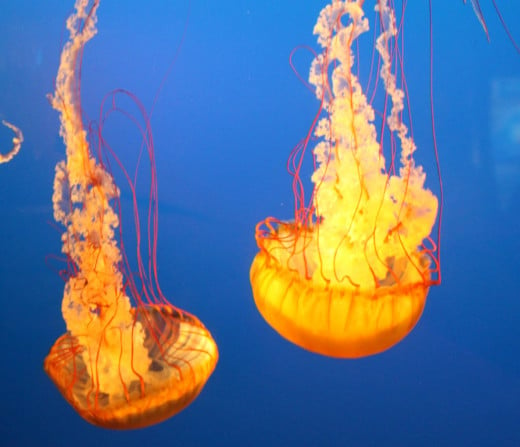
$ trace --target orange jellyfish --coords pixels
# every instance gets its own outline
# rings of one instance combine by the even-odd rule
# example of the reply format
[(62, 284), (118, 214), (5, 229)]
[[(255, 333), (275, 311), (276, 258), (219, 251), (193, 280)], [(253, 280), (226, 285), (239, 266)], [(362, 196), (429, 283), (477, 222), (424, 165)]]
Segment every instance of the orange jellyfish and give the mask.
[(80, 98), (80, 70), (84, 44), (96, 34), (96, 11), (100, 1), (77, 0), (74, 12), (67, 21), (70, 37), (63, 50), (54, 94), (51, 98), (52, 105), (60, 113), (61, 127), (60, 132), (66, 147), (66, 160), (57, 164), (54, 184), (53, 203), (55, 219), (66, 228), (62, 236), (62, 251), (67, 257), (70, 268), (66, 280), (61, 310), (68, 330), (54, 344), (44, 362), (44, 368), (64, 397), (82, 417), (91, 423), (105, 428), (120, 429), (140, 428), (160, 422), (182, 410), (195, 399), (214, 370), (218, 357), (217, 347), (210, 333), (196, 317), (175, 307), (163, 296), (157, 283), (156, 256), (157, 215), (154, 153), (149, 154), (152, 168), (148, 238), (150, 260), (146, 263), (141, 255), (139, 229), (137, 255), (139, 275), (136, 279), (130, 271), (127, 255), (119, 247), (117, 233), (120, 221), (118, 212), (120, 192), (101, 155), (95, 156), (83, 126)]
[[(375, 5), (374, 36), (374, 52), (370, 66), (371, 82), (363, 91), (358, 74), (361, 70), (358, 39), (369, 30), (369, 22), (364, 13), (369, 1), (335, 0), (322, 10), (314, 30), (322, 50), (312, 61), (309, 80), (320, 103), (320, 110), (307, 137), (292, 153), (288, 165), (294, 178), (295, 206), (294, 221), (285, 222), (270, 216), (256, 226), (256, 239), (259, 250), (249, 271), (254, 299), (260, 314), (278, 333), (293, 343), (310, 351), (333, 357), (356, 358), (379, 353), (396, 344), (410, 332), (421, 316), (430, 285), (439, 283), (440, 275), (437, 243), (429, 236), (437, 221), (438, 199), (425, 185), (425, 171), (414, 162), (415, 144), (408, 127), (407, 92), (402, 67), (400, 37), (402, 15), (398, 24), (393, 0), (378, 0)], [(316, 140), (312, 160), (313, 191), (308, 204), (304, 196), (304, 179), (300, 176), (307, 146), (311, 140)]]

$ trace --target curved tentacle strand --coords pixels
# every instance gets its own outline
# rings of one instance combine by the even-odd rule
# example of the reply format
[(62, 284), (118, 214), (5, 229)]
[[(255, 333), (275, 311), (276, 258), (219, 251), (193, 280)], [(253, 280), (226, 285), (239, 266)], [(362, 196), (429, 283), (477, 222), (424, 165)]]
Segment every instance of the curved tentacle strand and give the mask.
[(7, 153), (3, 154), (0, 153), (0, 164), (6, 163), (10, 161), (17, 155), (20, 150), (21, 146), (23, 142), (23, 134), (21, 130), (16, 126), (8, 121), (2, 120), (2, 124), (7, 127), (13, 131), (15, 135), (12, 139), (12, 143), (13, 145), (11, 149)]

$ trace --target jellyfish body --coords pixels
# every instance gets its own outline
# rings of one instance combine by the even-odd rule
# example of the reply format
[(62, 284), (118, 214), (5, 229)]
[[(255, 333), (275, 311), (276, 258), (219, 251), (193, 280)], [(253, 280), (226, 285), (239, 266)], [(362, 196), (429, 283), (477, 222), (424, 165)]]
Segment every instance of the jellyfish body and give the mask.
[[(137, 247), (139, 280), (135, 279), (128, 266), (128, 259), (119, 246), (114, 233), (121, 223), (114, 207), (119, 205), (119, 190), (100, 157), (96, 158), (91, 151), (82, 122), (80, 100), (80, 67), (84, 44), (96, 34), (96, 12), (100, 1), (77, 0), (74, 12), (67, 21), (70, 37), (63, 50), (52, 105), (60, 114), (61, 126), (60, 133), (65, 143), (67, 158), (56, 166), (53, 198), (54, 218), (65, 227), (62, 250), (67, 257), (69, 266), (62, 304), (62, 312), (68, 331), (55, 342), (44, 362), (44, 368), (65, 398), (81, 416), (91, 423), (107, 428), (125, 429), (142, 427), (162, 421), (185, 408), (199, 393), (214, 369), (218, 358), (217, 347), (210, 333), (197, 318), (172, 306), (160, 291), (156, 276), (156, 231), (157, 205), (151, 208), (153, 217), (148, 236), (153, 240), (149, 262), (144, 262)], [(156, 176), (153, 152), (150, 156), (153, 180)], [(150, 190), (156, 195), (156, 182)]]
[[(122, 329), (111, 325), (106, 330), (107, 334), (119, 332), (113, 340), (73, 336), (70, 331), (57, 340), (45, 360), (44, 368), (65, 398), (84, 419), (95, 425), (113, 429), (141, 428), (160, 422), (174, 415), (189, 405), (199, 393), (214, 369), (217, 356), (216, 346), (207, 329), (194, 317), (170, 306), (151, 305), (147, 307), (130, 308), (130, 315), (133, 320), (130, 325)], [(140, 356), (132, 357), (131, 350), (137, 348), (142, 351)]]
[[(433, 193), (424, 187), (425, 175), (421, 167), (414, 164), (415, 145), (403, 120), (405, 93), (395, 83), (400, 69), (397, 43), (398, 32), (394, 10), (386, 0), (379, 0), (375, 7), (380, 31), (375, 43), (379, 58), (379, 83), (384, 88), (381, 125), (389, 141), (378, 135), (376, 129), (377, 114), (365, 94), (355, 73), (353, 48), (358, 37), (370, 29), (363, 11), (366, 1), (333, 1), (322, 10), (314, 31), (323, 50), (312, 62), (309, 80), (314, 87), (323, 112), (313, 131), (318, 143), (313, 151), (314, 172), (312, 176), (314, 188), (310, 204), (304, 203), (303, 184), (299, 174), (308, 139), (295, 151), (289, 165), (294, 167), (295, 219), (292, 223), (269, 218), (257, 224), (256, 239), (260, 250), (252, 264), (250, 276), (255, 303), (266, 321), (285, 338), (304, 348), (327, 356), (353, 358), (379, 353), (394, 345), (407, 335), (419, 319), (423, 310), (429, 286), (438, 280), (431, 275), (438, 272), (438, 259), (434, 255), (435, 247), (425, 245), (436, 219), (438, 202)], [(384, 144), (390, 145), (390, 163), (385, 162)], [(396, 149), (401, 148), (400, 159), (401, 167), (397, 171)]]

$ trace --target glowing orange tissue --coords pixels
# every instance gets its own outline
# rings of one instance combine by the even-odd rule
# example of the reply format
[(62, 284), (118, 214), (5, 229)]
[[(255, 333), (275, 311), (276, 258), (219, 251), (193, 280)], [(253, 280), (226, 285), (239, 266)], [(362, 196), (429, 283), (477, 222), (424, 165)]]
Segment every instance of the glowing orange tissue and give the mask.
[[(270, 217), (257, 224), (256, 238), (259, 249), (250, 269), (251, 285), (257, 308), (268, 323), (286, 339), (310, 351), (333, 357), (355, 358), (378, 353), (396, 344), (408, 334), (420, 318), (430, 285), (439, 282), (439, 263), (437, 246), (429, 236), (437, 221), (438, 199), (425, 185), (425, 172), (414, 161), (415, 144), (408, 127), (407, 94), (402, 65), (400, 34), (402, 22), (397, 22), (393, 1), (376, 0), (372, 32), (368, 33), (370, 23), (364, 12), (369, 1), (335, 0), (322, 10), (314, 30), (322, 50), (315, 57), (310, 68), (309, 83), (320, 102), (320, 109), (309, 135), (292, 153), (288, 165), (294, 179), (295, 205), (295, 220), (286, 222)], [(311, 198), (306, 202), (301, 172), (307, 159), (304, 155), (310, 141), (317, 141), (307, 165), (313, 168)], [(372, 34), (374, 52), (361, 62), (361, 49)], [(367, 85), (362, 88), (359, 72), (367, 74)]]
[(7, 163), (15, 157), (18, 153), (20, 149), (23, 142), (23, 134), (21, 130), (16, 126), (8, 121), (2, 120), (2, 124), (12, 130), (15, 135), (12, 139), (12, 148), (8, 152), (4, 154), (0, 153), (0, 164)]
[[(137, 261), (139, 274), (132, 273), (119, 236), (120, 218), (120, 191), (102, 157), (94, 153), (83, 126), (80, 96), (80, 80), (81, 62), (84, 46), (96, 33), (96, 12), (100, 1), (77, 0), (74, 12), (66, 23), (71, 36), (63, 49), (52, 105), (60, 113), (61, 127), (60, 132), (66, 147), (66, 160), (56, 164), (53, 199), (54, 217), (65, 229), (62, 238), (62, 251), (66, 256), (69, 264), (61, 309), (68, 330), (54, 344), (44, 362), (44, 368), (65, 398), (82, 417), (93, 424), (107, 428), (124, 429), (144, 427), (161, 421), (179, 412), (195, 399), (214, 370), (218, 357), (217, 347), (210, 333), (196, 317), (173, 306), (162, 294), (157, 281), (156, 256), (157, 206), (156, 201), (155, 162), (148, 142), (152, 179), (148, 233), (149, 259), (143, 259), (138, 227)], [(132, 188), (134, 205), (136, 201), (135, 192)]]

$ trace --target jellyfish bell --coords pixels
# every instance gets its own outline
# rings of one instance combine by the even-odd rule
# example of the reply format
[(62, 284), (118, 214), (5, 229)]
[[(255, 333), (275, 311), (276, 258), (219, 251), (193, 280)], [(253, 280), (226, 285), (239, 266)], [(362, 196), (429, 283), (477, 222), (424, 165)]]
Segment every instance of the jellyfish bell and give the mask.
[[(399, 342), (410, 332), (421, 316), (430, 286), (440, 281), (440, 268), (437, 245), (429, 235), (437, 222), (438, 198), (425, 187), (425, 172), (414, 161), (415, 143), (406, 124), (407, 93), (403, 76), (399, 40), (402, 23), (398, 23), (393, 2), (382, 0), (375, 2), (376, 19), (372, 23), (377, 37), (374, 43), (379, 59), (370, 66), (377, 67), (376, 80), (372, 88), (383, 90), (366, 93), (360, 83), (354, 55), (358, 39), (369, 30), (370, 24), (365, 15), (369, 2), (335, 0), (322, 10), (314, 30), (322, 49), (311, 65), (309, 80), (320, 102), (320, 112), (311, 131), (317, 142), (311, 157), (314, 169), (311, 179), (314, 185), (310, 201), (306, 202), (300, 173), (310, 136), (294, 150), (288, 163), (293, 169), (295, 200), (295, 219), (289, 222), (269, 217), (256, 226), (256, 240), (260, 250), (253, 261), (250, 276), (254, 299), (260, 313), (269, 324), (286, 339), (310, 351), (333, 357), (355, 358), (382, 352)], [(379, 108), (368, 98), (383, 98)]]
[(103, 332), (74, 336), (72, 330), (61, 336), (54, 344), (44, 362), (44, 369), (65, 398), (84, 419), (95, 425), (113, 429), (132, 429), (146, 427), (160, 422), (178, 413), (187, 406), (197, 397), (213, 370), (218, 356), (216, 346), (210, 334), (198, 319), (169, 305), (151, 305), (127, 308), (130, 322), (109, 325)]
[[(103, 428), (122, 429), (141, 428), (160, 422), (181, 411), (195, 399), (214, 370), (218, 357), (217, 347), (210, 333), (198, 318), (172, 305), (161, 291), (157, 278), (157, 189), (154, 154), (148, 119), (141, 105), (140, 109), (147, 124), (143, 137), (143, 146), (149, 158), (151, 169), (150, 195), (147, 216), (147, 238), (140, 239), (141, 217), (135, 212), (137, 274), (133, 273), (123, 245), (120, 212), (120, 189), (116, 185), (107, 160), (109, 156), (122, 167), (116, 154), (107, 148), (101, 125), (97, 133), (99, 145), (97, 155), (92, 141), (84, 130), (80, 100), (80, 68), (84, 45), (96, 34), (96, 13), (100, 1), (77, 0), (74, 12), (67, 22), (70, 38), (63, 50), (54, 93), (50, 101), (60, 115), (61, 126), (60, 133), (65, 143), (67, 155), (56, 167), (53, 198), (54, 217), (65, 229), (62, 238), (62, 252), (66, 255), (69, 265), (62, 304), (62, 312), (68, 331), (56, 341), (44, 361), (44, 369), (65, 398), (84, 419)], [(136, 182), (123, 168), (132, 196), (133, 206), (137, 207)], [(107, 115), (119, 111), (116, 98), (121, 91), (111, 94)]]

